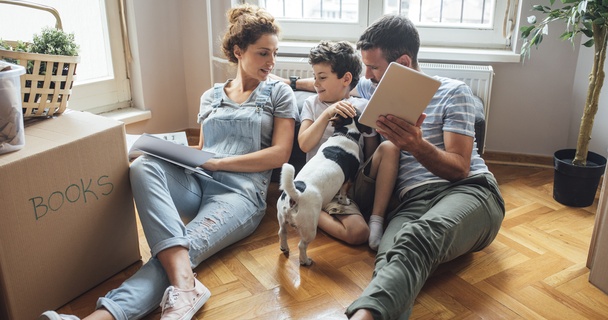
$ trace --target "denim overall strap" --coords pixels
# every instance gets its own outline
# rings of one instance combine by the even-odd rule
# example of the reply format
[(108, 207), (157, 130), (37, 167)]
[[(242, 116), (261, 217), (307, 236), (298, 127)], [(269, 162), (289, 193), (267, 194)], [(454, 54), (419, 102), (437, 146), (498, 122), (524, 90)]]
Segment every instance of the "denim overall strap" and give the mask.
[(270, 81), (266, 82), (267, 85), (262, 88), (262, 92), (257, 96), (256, 101), (256, 107), (261, 108), (263, 108), (267, 101), (270, 99), (271, 93), (278, 80), (274, 81)]
[(211, 107), (215, 109), (216, 108), (220, 106), (223, 100), (223, 92), (224, 84), (219, 83), (214, 85), (213, 96), (213, 100), (211, 104)]

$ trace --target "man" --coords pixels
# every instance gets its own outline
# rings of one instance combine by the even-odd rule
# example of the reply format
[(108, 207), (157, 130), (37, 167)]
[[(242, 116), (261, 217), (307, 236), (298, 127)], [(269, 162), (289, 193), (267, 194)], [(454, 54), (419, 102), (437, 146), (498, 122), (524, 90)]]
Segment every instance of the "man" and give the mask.
[[(395, 191), (400, 201), (398, 208), (387, 215), (387, 226), (379, 247), (372, 279), (361, 295), (346, 309), (346, 315), (351, 319), (408, 319), (416, 297), (432, 272), (441, 264), (465, 254), (483, 249), (491, 243), (497, 234), (504, 216), (504, 204), (496, 181), (474, 147), (474, 105), (472, 91), (463, 82), (445, 78), (439, 78), (441, 85), (423, 114), (414, 125), (392, 115), (380, 116), (377, 121), (378, 133), (401, 149), (400, 167)], [(418, 32), (410, 20), (402, 16), (388, 15), (375, 22), (365, 30), (357, 43), (366, 69), (365, 76), (356, 87), (357, 94), (368, 100), (391, 61), (419, 71), (417, 57), (420, 44)], [(295, 83), (299, 89), (307, 89), (309, 79), (303, 79)]]

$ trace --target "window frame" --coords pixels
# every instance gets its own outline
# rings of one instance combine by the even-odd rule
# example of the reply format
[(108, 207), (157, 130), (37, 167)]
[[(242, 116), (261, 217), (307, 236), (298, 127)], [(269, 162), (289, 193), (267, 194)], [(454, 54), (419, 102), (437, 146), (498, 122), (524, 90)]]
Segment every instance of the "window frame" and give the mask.
[[(282, 36), (283, 40), (296, 41), (319, 41), (319, 35), (323, 34), (324, 40), (334, 40), (332, 41), (342, 40), (355, 41), (368, 25), (368, 0), (359, 0), (359, 22), (331, 22), (301, 19), (289, 19), (277, 18), (281, 26)], [(261, 1), (254, 0), (252, 1), (242, 1), (259, 5)]]
[[(518, 21), (521, 1), (513, 0), (504, 1), (495, 0), (493, 25), (491, 29), (470, 28), (444, 28), (433, 26), (417, 25), (421, 39), (420, 60), (438, 60), (469, 61), (486, 62), (490, 61), (499, 62), (520, 62), (520, 56), (516, 53), (517, 35), (515, 31)], [(361, 23), (344, 23), (307, 21), (291, 19), (277, 19), (281, 25), (282, 34), (280, 55), (291, 56), (304, 56), (308, 54), (309, 49), (320, 40), (344, 40), (355, 42), (368, 25), (383, 15), (384, 1), (360, 0), (359, 5), (360, 9), (359, 14)], [(244, 2), (260, 5), (260, 0), (238, 1), (232, 0), (233, 5)], [(323, 34), (323, 39), (317, 36)]]
[(106, 9), (102, 13), (106, 18), (106, 23), (104, 32), (107, 34), (106, 50), (110, 51), (110, 58), (112, 62), (113, 75), (103, 78), (82, 82), (75, 81), (72, 91), (68, 106), (71, 109), (91, 112), (96, 114), (113, 111), (131, 106), (131, 94), (130, 83), (127, 72), (127, 64), (124, 46), (121, 22), (120, 1), (99, 0), (102, 2), (101, 7)]
[[(449, 47), (479, 49), (510, 49), (514, 39), (511, 36), (514, 25), (517, 19), (517, 11), (518, 1), (506, 1), (494, 0), (494, 9), (491, 14), (493, 22), (491, 27), (485, 28), (470, 26), (456, 26), (448, 24), (444, 27), (435, 25), (416, 24), (421, 38), (421, 45), (428, 47)], [(384, 12), (382, 4), (370, 1), (370, 6), (377, 6), (376, 16), (370, 17), (372, 21), (381, 17), (382, 13)]]

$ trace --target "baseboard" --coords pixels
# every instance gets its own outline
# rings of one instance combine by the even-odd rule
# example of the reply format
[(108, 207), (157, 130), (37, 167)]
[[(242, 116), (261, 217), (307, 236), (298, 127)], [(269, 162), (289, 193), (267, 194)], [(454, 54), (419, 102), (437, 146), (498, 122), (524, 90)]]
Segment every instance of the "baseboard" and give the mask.
[(489, 151), (485, 151), (482, 157), (487, 163), (516, 165), (523, 166), (540, 167), (553, 168), (553, 157), (549, 156), (545, 156), (522, 154), (499, 152)]

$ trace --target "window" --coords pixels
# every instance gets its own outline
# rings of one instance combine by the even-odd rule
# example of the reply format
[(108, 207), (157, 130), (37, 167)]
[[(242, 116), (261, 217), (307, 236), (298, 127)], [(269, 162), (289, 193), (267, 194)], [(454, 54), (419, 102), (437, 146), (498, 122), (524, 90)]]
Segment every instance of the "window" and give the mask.
[[(349, 0), (317, 0), (313, 1), (297, 0), (259, 0), (257, 4), (265, 8), (279, 20), (282, 28), (283, 40), (302, 40), (306, 41), (333, 40), (346, 40), (355, 41), (367, 26), (368, 22), (367, 20), (368, 12), (367, 1)], [(257, 1), (246, 1), (255, 3)]]
[[(98, 113), (129, 106), (131, 98), (129, 84), (127, 77), (120, 22), (119, 1), (93, 0), (66, 1), (58, 0), (36, 0), (37, 3), (53, 7), (59, 12), (64, 31), (74, 33), (76, 42), (80, 45), (81, 62), (77, 65), (76, 78), (68, 106), (70, 109), (91, 111)], [(39, 34), (43, 27), (49, 26), (54, 27), (56, 22), (55, 18), (51, 13), (31, 8), (0, 3), (0, 38), (7, 40), (14, 40), (31, 41), (33, 34)]]
[(511, 36), (516, 20), (516, 1), (475, 0), (342, 0), (260, 0), (256, 3), (265, 8), (279, 20), (283, 28), (283, 40), (303, 40), (318, 41), (321, 37), (325, 40), (349, 40), (354, 42), (367, 26), (384, 14), (401, 14), (409, 17), (417, 26), (421, 36), (422, 46), (429, 47), (449, 47), (483, 49), (509, 49), (513, 40)]

